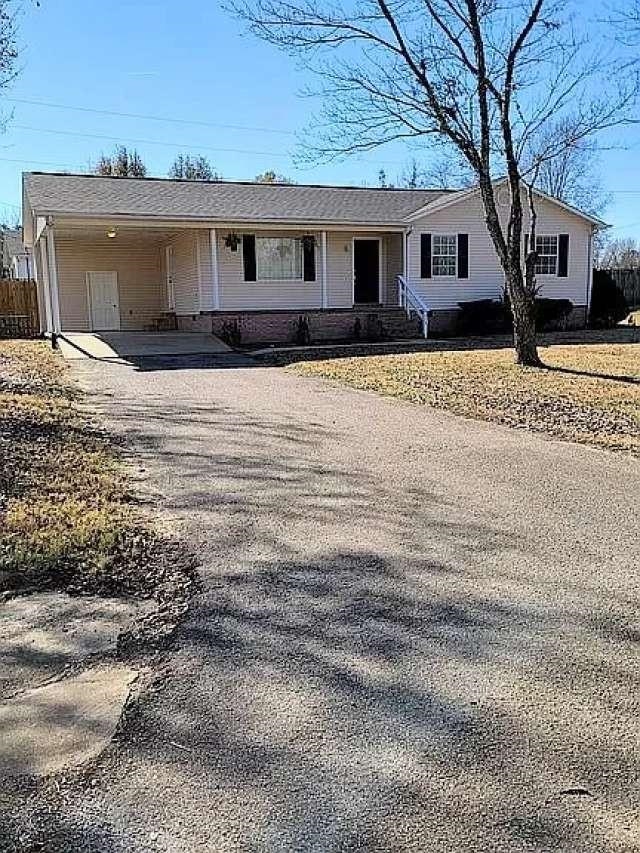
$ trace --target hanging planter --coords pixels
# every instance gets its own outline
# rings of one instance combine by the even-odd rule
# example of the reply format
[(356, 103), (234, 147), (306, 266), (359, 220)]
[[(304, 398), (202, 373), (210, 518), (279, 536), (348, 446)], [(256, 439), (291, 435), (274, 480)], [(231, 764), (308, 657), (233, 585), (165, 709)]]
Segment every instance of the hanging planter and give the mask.
[(225, 247), (229, 249), (233, 252), (236, 252), (241, 242), (241, 237), (235, 233), (231, 233), (226, 236), (224, 242)]

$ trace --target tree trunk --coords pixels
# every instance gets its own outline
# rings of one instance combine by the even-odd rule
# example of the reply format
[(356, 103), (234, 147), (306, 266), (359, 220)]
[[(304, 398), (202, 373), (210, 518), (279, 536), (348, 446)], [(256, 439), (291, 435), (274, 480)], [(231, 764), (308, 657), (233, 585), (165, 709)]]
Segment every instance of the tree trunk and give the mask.
[(528, 293), (525, 287), (521, 270), (519, 269), (507, 276), (507, 289), (509, 297), (513, 322), (513, 332), (516, 363), (523, 366), (541, 366), (542, 362), (539, 357), (537, 349), (535, 321), (535, 306), (534, 297)]

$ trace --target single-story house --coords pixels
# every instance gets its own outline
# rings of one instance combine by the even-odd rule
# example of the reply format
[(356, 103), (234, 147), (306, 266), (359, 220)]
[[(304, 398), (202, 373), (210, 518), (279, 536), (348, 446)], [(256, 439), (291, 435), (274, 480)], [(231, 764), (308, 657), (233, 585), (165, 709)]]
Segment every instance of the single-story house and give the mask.
[(23, 245), (21, 229), (7, 230), (0, 232), (1, 276), (17, 280), (26, 280), (31, 279), (33, 274), (30, 251)]
[[(107, 177), (32, 172), (23, 175), (24, 242), (33, 250), (45, 332), (168, 329), (210, 331), (243, 343), (295, 340), (301, 333), (315, 341), (345, 339), (375, 329), (391, 337), (443, 332), (454, 326), (460, 302), (501, 297), (505, 280), (488, 234), (478, 190), (394, 189)], [(585, 324), (592, 282), (592, 237), (600, 221), (541, 193), (537, 199), (538, 266), (537, 280), (542, 296), (572, 301), (571, 325)], [(507, 186), (497, 186), (499, 209), (507, 213)]]

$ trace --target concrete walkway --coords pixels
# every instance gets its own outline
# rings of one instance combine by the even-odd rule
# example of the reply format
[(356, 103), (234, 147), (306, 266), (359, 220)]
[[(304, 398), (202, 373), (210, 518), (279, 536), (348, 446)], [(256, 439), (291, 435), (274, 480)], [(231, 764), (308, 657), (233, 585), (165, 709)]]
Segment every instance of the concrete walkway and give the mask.
[(74, 360), (88, 359), (97, 360), (129, 360), (133, 358), (159, 356), (180, 356), (202, 354), (217, 354), (230, 352), (230, 348), (218, 338), (210, 334), (178, 332), (101, 332), (99, 333), (65, 333), (59, 339), (60, 350), (65, 359)]
[(348, 853), (471, 853), (629, 853), (640, 850), (640, 790), (637, 507), (640, 499), (640, 466), (628, 458), (451, 416), (419, 406), (341, 388), (271, 368), (220, 369), (173, 360), (136, 370), (120, 363), (78, 362), (75, 369), (108, 421), (131, 439), (142, 464), (140, 485), (159, 513), (177, 521), (201, 560), (204, 589), (180, 635), (162, 687), (142, 699), (94, 787), (76, 787), (39, 815), (49, 829), (46, 850), (163, 853)]

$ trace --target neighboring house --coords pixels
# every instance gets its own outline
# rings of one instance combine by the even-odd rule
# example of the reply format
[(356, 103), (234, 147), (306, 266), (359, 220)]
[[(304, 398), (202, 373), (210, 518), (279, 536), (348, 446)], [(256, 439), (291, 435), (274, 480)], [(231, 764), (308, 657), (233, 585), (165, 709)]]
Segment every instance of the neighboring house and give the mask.
[[(212, 331), (245, 342), (294, 340), (309, 332), (313, 341), (342, 339), (373, 331), (395, 337), (420, 334), (420, 324), (397, 306), (408, 304), (421, 316), (428, 310), (431, 333), (452, 328), (461, 301), (501, 297), (504, 277), (485, 226), (481, 202), (476, 190), (378, 189), (247, 183), (185, 181), (30, 173), (23, 175), (24, 241), (33, 248), (47, 331), (157, 329), (172, 323), (182, 330)], [(538, 196), (538, 283), (543, 296), (569, 299), (574, 305), (572, 325), (584, 324), (591, 290), (592, 235), (599, 221), (546, 196)], [(506, 187), (498, 187), (498, 201), (507, 209)]]
[(30, 252), (25, 247), (22, 240), (22, 234), (20, 230), (4, 230), (0, 235), (2, 277), (6, 278), (26, 280), (32, 278), (33, 274)]

